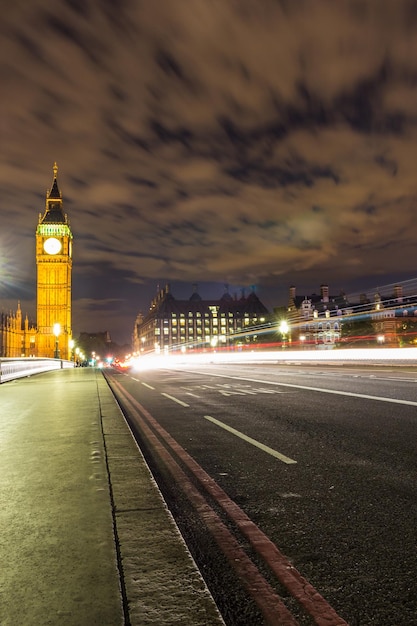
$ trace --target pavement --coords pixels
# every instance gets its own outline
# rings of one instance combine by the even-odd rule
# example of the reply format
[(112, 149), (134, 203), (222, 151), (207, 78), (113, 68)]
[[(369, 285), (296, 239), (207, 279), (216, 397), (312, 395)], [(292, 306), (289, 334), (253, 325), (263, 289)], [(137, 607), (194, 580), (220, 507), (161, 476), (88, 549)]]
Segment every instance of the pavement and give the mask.
[(0, 626), (119, 626), (162, 626), (166, 625), (203, 626), (225, 625), (189, 552), (101, 371), (89, 367), (53, 371), (0, 384)]

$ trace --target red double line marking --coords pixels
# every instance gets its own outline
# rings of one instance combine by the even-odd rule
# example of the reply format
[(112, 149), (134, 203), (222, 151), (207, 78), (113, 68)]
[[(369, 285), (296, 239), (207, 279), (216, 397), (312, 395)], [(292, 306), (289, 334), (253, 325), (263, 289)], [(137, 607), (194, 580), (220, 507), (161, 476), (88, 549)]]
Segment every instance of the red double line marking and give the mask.
[(143, 432), (193, 504), (243, 582), (249, 594), (253, 597), (264, 617), (271, 626), (296, 626), (298, 623), (280, 598), (259, 571), (215, 512), (192, 483), (161, 441), (167, 445), (193, 474), (208, 493), (218, 503), (283, 585), (313, 619), (317, 626), (348, 626), (347, 622), (342, 619), (314, 587), (308, 582), (279, 550), (275, 545), (244, 512), (159, 423), (152, 416), (144, 407), (117, 382), (113, 380), (114, 385), (136, 416), (137, 421)]

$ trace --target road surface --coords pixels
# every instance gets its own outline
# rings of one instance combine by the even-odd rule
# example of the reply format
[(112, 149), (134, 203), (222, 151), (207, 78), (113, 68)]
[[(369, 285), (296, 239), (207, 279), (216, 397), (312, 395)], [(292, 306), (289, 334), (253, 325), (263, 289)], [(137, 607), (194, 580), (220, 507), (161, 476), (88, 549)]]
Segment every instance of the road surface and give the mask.
[(265, 364), (237, 365), (195, 365), (189, 367), (185, 364), (176, 368), (111, 374), (108, 378), (130, 418), (146, 457), (183, 534), (228, 626), (267, 624), (349, 624), (353, 626), (417, 626), (417, 480), (417, 369), (403, 369)]

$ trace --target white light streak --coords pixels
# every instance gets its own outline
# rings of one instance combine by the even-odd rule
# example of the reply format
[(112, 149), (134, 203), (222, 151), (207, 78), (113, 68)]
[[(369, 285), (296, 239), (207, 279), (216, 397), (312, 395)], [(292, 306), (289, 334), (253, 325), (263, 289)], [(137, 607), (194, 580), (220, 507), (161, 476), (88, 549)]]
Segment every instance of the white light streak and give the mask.
[(256, 351), (213, 351), (193, 353), (189, 352), (178, 354), (142, 356), (135, 360), (133, 366), (134, 370), (169, 369), (177, 366), (195, 364), (218, 364), (233, 363), (237, 364), (252, 363), (270, 363), (295, 364), (304, 362), (351, 363), (364, 363), (368, 362), (387, 365), (391, 362), (406, 362), (417, 366), (417, 347), (408, 348), (377, 348), (373, 349), (365, 348), (329, 350), (314, 350)]

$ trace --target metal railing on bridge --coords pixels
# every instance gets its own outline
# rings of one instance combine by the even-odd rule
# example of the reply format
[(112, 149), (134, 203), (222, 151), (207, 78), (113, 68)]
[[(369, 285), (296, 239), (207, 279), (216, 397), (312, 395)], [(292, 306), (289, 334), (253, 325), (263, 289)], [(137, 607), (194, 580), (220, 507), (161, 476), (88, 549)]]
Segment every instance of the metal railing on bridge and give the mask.
[(0, 383), (6, 382), (11, 380), (57, 369), (68, 368), (73, 368), (75, 364), (73, 361), (68, 361), (60, 359), (42, 358), (0, 358)]

